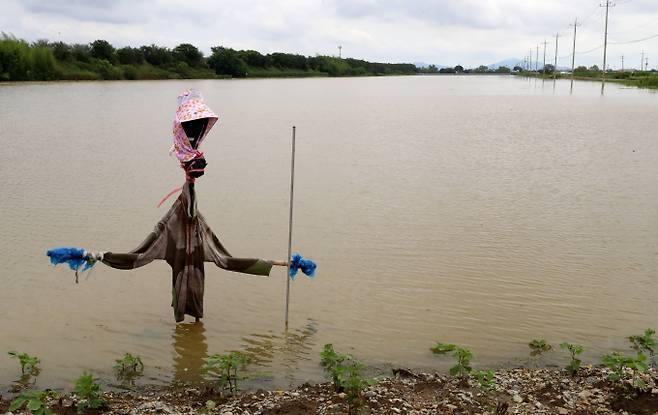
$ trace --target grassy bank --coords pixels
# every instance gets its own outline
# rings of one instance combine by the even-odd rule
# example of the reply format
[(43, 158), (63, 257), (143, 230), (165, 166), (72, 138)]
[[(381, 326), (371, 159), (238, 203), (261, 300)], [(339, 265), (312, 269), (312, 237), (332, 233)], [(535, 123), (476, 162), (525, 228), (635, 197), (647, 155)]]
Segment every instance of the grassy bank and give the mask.
[[(606, 73), (606, 82), (617, 82), (629, 86), (651, 89), (658, 89), (658, 72), (648, 71), (618, 72), (610, 72)], [(574, 71), (574, 79), (578, 80), (597, 81), (602, 81), (602, 73), (599, 71)], [(553, 73), (531, 72), (523, 71), (514, 73), (518, 76), (533, 77), (547, 79), (553, 79)], [(571, 74), (565, 74), (559, 73), (555, 75), (557, 79), (571, 79)]]
[(412, 372), (406, 369), (394, 369), (392, 373), (369, 379), (365, 366), (352, 355), (337, 352), (331, 344), (325, 344), (318, 361), (330, 382), (313, 386), (308, 384), (289, 392), (277, 391), (242, 394), (240, 386), (249, 375), (250, 356), (247, 352), (235, 351), (207, 356), (201, 370), (206, 380), (195, 385), (151, 386), (135, 386), (135, 380), (144, 375), (145, 367), (140, 357), (127, 353), (115, 361), (114, 370), (123, 392), (103, 393), (97, 379), (85, 371), (73, 384), (73, 393), (66, 394), (48, 389), (33, 389), (40, 371), (40, 358), (25, 353), (9, 352), (9, 357), (18, 360), (22, 377), (13, 385), (11, 401), (0, 396), (0, 412), (26, 409), (26, 413), (48, 415), (52, 409), (58, 413), (160, 413), (283, 414), (287, 413), (358, 414), (406, 413), (416, 414), (494, 413), (537, 414), (612, 414), (624, 410), (632, 413), (654, 415), (658, 405), (658, 373), (656, 369), (658, 347), (655, 329), (647, 329), (641, 334), (627, 337), (631, 354), (615, 351), (601, 357), (599, 365), (585, 364), (580, 358), (585, 349), (581, 345), (564, 342), (558, 346), (567, 363), (562, 369), (555, 367), (538, 369), (544, 356), (559, 349), (543, 339), (533, 339), (529, 344), (528, 367), (499, 370), (473, 370), (474, 353), (462, 346), (439, 342), (429, 349), (433, 354), (454, 360), (448, 375)]
[(330, 56), (306, 56), (280, 52), (265, 54), (251, 50), (236, 50), (221, 46), (213, 47), (210, 55), (206, 57), (192, 44), (181, 44), (172, 49), (155, 45), (116, 48), (105, 40), (97, 40), (89, 44), (69, 44), (44, 40), (32, 43), (3, 34), (0, 38), (0, 81), (100, 80), (195, 79), (289, 77), (406, 75), (420, 73), (414, 64), (401, 64), (381, 63), (349, 58), (344, 59)]

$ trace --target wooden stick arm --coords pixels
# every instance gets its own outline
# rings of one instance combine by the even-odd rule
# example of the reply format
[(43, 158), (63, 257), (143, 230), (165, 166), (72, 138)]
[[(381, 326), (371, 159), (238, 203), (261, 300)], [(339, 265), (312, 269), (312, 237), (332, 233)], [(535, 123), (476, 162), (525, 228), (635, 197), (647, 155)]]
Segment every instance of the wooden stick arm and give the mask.
[(271, 260), (272, 264), (276, 266), (287, 266), (288, 264), (288, 262), (284, 260)]

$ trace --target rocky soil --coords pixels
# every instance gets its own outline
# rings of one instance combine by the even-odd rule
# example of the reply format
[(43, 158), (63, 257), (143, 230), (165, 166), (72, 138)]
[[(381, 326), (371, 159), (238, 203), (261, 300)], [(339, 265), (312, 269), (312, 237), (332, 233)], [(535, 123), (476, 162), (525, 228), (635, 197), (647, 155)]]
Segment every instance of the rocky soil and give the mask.
[[(606, 378), (610, 371), (603, 368), (585, 367), (574, 377), (559, 369), (515, 369), (496, 372), (493, 386), (482, 387), (473, 379), (457, 379), (441, 374), (415, 373), (402, 369), (394, 370), (394, 375), (365, 390), (358, 414), (434, 414), (438, 415), (479, 414), (483, 415), (522, 414), (578, 414), (625, 414), (658, 415), (658, 375), (655, 370), (641, 376), (648, 385), (645, 391), (638, 391), (631, 386), (630, 381), (613, 383)], [(347, 414), (349, 410), (345, 394), (336, 392), (330, 383), (312, 385), (306, 384), (289, 391), (251, 391), (232, 398), (221, 398), (212, 389), (155, 387), (141, 388), (137, 390), (105, 393), (107, 408), (93, 413), (120, 414), (215, 414), (220, 415)], [(75, 414), (75, 396), (67, 396), (51, 404), (56, 413)], [(10, 402), (4, 399), (0, 404), (0, 413), (5, 413)]]

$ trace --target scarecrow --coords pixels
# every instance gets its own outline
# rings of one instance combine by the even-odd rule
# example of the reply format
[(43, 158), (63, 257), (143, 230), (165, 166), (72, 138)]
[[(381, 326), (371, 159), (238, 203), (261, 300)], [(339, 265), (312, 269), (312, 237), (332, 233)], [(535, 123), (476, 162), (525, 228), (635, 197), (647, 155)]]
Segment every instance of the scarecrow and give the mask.
[(177, 191), (182, 191), (169, 210), (140, 245), (128, 253), (106, 252), (90, 252), (77, 248), (56, 248), (46, 252), (53, 264), (66, 263), (76, 272), (76, 283), (79, 270), (89, 269), (98, 261), (111, 267), (125, 270), (141, 267), (155, 260), (164, 260), (172, 267), (172, 304), (175, 320), (181, 322), (186, 314), (199, 319), (203, 317), (204, 271), (205, 262), (212, 262), (224, 270), (268, 277), (273, 266), (289, 266), (289, 275), (293, 278), (299, 268), (309, 276), (314, 276), (315, 264), (296, 254), (288, 261), (277, 261), (254, 258), (240, 258), (232, 256), (209, 227), (203, 216), (197, 209), (194, 184), (196, 179), (203, 175), (207, 163), (199, 147), (218, 120), (218, 116), (206, 105), (200, 91), (186, 90), (179, 96), (173, 124), (173, 145), (170, 150), (178, 159), (186, 177), (183, 187), (173, 191), (162, 200), (160, 204)]

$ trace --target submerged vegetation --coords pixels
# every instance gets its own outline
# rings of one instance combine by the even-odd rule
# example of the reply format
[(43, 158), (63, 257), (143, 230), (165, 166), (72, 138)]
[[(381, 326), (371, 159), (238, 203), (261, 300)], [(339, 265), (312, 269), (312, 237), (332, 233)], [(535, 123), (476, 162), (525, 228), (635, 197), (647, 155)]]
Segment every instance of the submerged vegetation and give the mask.
[(211, 55), (207, 57), (194, 45), (183, 43), (172, 49), (156, 45), (117, 48), (104, 40), (96, 40), (88, 44), (71, 44), (41, 40), (31, 43), (3, 33), (0, 37), (0, 81), (96, 80), (181, 79), (199, 78), (204, 79), (231, 77), (351, 76), (416, 74), (420, 71), (412, 64), (375, 63), (363, 60), (319, 55), (310, 57), (298, 54), (280, 53), (263, 54), (253, 50), (236, 50), (222, 46), (211, 47)]
[(22, 374), (38, 375), (40, 359), (36, 356), (32, 356), (26, 353), (20, 353), (15, 351), (11, 351), (7, 353), (10, 357), (19, 359)]

